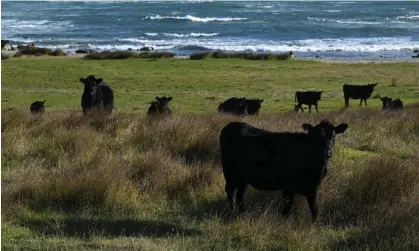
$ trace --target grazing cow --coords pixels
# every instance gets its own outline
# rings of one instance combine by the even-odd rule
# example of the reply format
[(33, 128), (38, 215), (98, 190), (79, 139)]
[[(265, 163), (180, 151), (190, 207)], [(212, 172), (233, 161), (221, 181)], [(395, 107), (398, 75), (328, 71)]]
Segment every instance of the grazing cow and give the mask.
[(225, 101), (218, 106), (218, 111), (221, 112), (226, 113), (230, 113), (236, 115), (258, 115), (262, 104), (264, 100), (262, 99), (246, 99), (245, 97), (241, 98), (239, 98), (233, 97)]
[(231, 97), (233, 98), (230, 98), (225, 101), (218, 106), (218, 111), (221, 112), (226, 113), (230, 113), (236, 115), (242, 115), (247, 113), (247, 100), (245, 97), (241, 98)]
[(383, 104), (383, 110), (391, 110), (402, 109), (403, 107), (403, 102), (399, 99), (392, 100), (394, 99), (387, 97), (383, 97), (385, 98), (380, 98)]
[(93, 75), (89, 75), (86, 79), (80, 78), (80, 82), (84, 83), (84, 91), (82, 97), (81, 104), (83, 112), (86, 116), (87, 111), (93, 108), (103, 110), (108, 114), (112, 113), (113, 108), (114, 104), (114, 98), (113, 89), (108, 85), (104, 82), (102, 78), (97, 78)]
[(31, 104), (30, 108), (30, 112), (33, 114), (43, 114), (45, 110), (45, 105), (44, 107), (45, 100), (43, 101), (36, 101)]
[(349, 107), (349, 98), (356, 99), (360, 99), (360, 103), (359, 106), (363, 105), (362, 104), (363, 100), (366, 107), (367, 105), (367, 100), (371, 95), (378, 83), (373, 83), (375, 84), (361, 85), (352, 85), (344, 84), (343, 87), (344, 97), (345, 103), (345, 107)]
[(259, 115), (259, 111), (264, 100), (262, 99), (246, 99), (247, 111), (248, 115)]
[(151, 104), (147, 112), (147, 115), (151, 116), (160, 115), (171, 115), (171, 109), (168, 107), (169, 103), (172, 99), (172, 97), (168, 97), (164, 96), (162, 97), (158, 97), (154, 98), (157, 100), (153, 101), (152, 101), (148, 104)]
[(303, 104), (309, 105), (309, 113), (311, 113), (311, 108), (313, 104), (318, 114), (318, 101), (321, 100), (322, 91), (318, 92), (314, 91), (309, 91), (303, 92), (297, 91), (295, 94), (295, 102), (297, 103), (295, 106), (295, 112), (298, 112), (298, 109), (301, 109), (302, 112), (304, 112), (304, 109), (302, 107)]
[(349, 127), (346, 123), (335, 126), (326, 120), (324, 120), (316, 126), (305, 124), (301, 125), (308, 133), (271, 132), (257, 128), (242, 122), (232, 122), (223, 128), (220, 135), (221, 161), (226, 184), (225, 189), (230, 206), (234, 210), (233, 196), (236, 191), (236, 202), (239, 212), (244, 212), (244, 195), (249, 184), (257, 189), (266, 191), (281, 190), (286, 201), (282, 213), (286, 216), (291, 212), (294, 195), (299, 194), (306, 197), (314, 221), (317, 215), (317, 189), (327, 172), (329, 160), (332, 156), (335, 139), (335, 135), (342, 133)]

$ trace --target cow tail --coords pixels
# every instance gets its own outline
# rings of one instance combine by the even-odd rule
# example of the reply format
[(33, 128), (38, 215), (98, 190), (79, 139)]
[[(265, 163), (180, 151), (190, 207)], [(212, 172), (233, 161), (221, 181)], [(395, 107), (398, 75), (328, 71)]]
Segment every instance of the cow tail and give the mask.
[(295, 94), (295, 101), (297, 104), (297, 91)]

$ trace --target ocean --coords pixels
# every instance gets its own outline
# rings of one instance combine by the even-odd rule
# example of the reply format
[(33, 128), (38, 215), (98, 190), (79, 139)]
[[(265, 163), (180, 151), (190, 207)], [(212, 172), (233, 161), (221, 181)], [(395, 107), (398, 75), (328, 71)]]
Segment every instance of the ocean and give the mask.
[(180, 55), (186, 55), (200, 51), (218, 50), (264, 52), (278, 52), (293, 51), (297, 57), (412, 57), (414, 49), (419, 47), (419, 2), (408, 1), (366, 2), (328, 2), (304, 1), (294, 2), (272, 1), (47, 1), (7, 1), (1, 1), (1, 38), (11, 40), (14, 44), (23, 43), (34, 43), (38, 46), (54, 48), (61, 48), (65, 51), (73, 51), (77, 49), (114, 50), (138, 49), (144, 46), (151, 46), (158, 50), (168, 50)]

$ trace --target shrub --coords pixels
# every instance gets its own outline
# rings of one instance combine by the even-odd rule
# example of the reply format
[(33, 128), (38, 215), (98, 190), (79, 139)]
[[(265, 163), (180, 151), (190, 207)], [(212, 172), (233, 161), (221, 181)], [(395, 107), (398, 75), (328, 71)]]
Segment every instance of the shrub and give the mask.
[(145, 52), (139, 53), (128, 51), (117, 51), (113, 52), (109, 51), (103, 51), (101, 52), (97, 52), (88, 54), (83, 58), (88, 59), (102, 60), (105, 59), (117, 59), (138, 58), (170, 58), (174, 57), (174, 54), (169, 52)]
[(67, 54), (61, 49), (57, 49), (55, 50), (48, 54), (51, 56), (67, 56)]
[(90, 53), (83, 57), (86, 59), (94, 59), (98, 60), (107, 59), (123, 59), (132, 58), (136, 56), (137, 55), (133, 52), (125, 51), (117, 51), (113, 52), (109, 51), (101, 51), (103, 52), (98, 52)]
[(136, 57), (141, 58), (172, 58), (174, 57), (174, 53), (168, 52), (142, 52), (138, 54), (137, 53)]
[(34, 55), (38, 56), (43, 55), (48, 55), (52, 53), (53, 52), (52, 50), (48, 48), (32, 47), (28, 47), (18, 51), (23, 55)]
[(211, 53), (209, 52), (201, 52), (197, 53), (194, 53), (190, 55), (190, 59), (193, 60), (199, 60), (207, 58), (211, 56)]
[(218, 59), (222, 59), (235, 58), (253, 60), (286, 60), (291, 59), (292, 55), (290, 52), (284, 53), (264, 53), (242, 52), (229, 52), (218, 51), (211, 53), (207, 52), (195, 53), (190, 56), (190, 59), (197, 60), (203, 59), (209, 57), (217, 58)]

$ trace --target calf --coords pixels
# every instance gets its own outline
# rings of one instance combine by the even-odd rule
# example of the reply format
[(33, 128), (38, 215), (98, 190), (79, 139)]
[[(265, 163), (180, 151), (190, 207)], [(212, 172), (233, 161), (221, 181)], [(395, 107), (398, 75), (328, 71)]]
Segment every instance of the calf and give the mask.
[(223, 128), (220, 135), (221, 161), (226, 184), (225, 189), (230, 206), (234, 210), (234, 194), (239, 212), (244, 212), (244, 195), (248, 185), (260, 190), (282, 190), (286, 201), (282, 213), (286, 216), (291, 212), (294, 195), (299, 194), (306, 197), (314, 221), (317, 215), (317, 191), (320, 184), (327, 172), (329, 160), (332, 156), (336, 134), (343, 133), (348, 127), (347, 123), (335, 126), (326, 120), (324, 120), (316, 126), (305, 124), (301, 126), (309, 133), (272, 132), (260, 129), (243, 122), (232, 122)]
[(309, 105), (309, 113), (311, 113), (311, 108), (313, 104), (318, 114), (318, 101), (321, 100), (322, 91), (318, 92), (314, 91), (309, 91), (303, 92), (297, 91), (295, 94), (295, 102), (297, 103), (295, 106), (295, 112), (298, 112), (298, 108), (299, 110), (300, 108), (303, 113), (304, 111), (302, 107), (303, 104)]
[(45, 110), (44, 103), (45, 103), (45, 99), (44, 101), (36, 101), (31, 104), (30, 108), (30, 112), (33, 114), (43, 114)]
[(385, 110), (391, 110), (402, 109), (403, 107), (403, 102), (399, 99), (397, 99), (393, 100), (393, 99), (388, 97), (383, 97), (385, 98), (380, 98), (381, 102), (382, 100), (383, 105), (382, 109)]
[(360, 99), (360, 103), (359, 106), (363, 105), (362, 104), (363, 100), (366, 107), (367, 105), (367, 99), (371, 97), (371, 95), (378, 83), (373, 83), (375, 84), (361, 85), (352, 85), (344, 84), (343, 87), (344, 97), (345, 103), (345, 107), (349, 107), (349, 98), (356, 99)]
[(112, 113), (113, 108), (114, 104), (114, 97), (113, 90), (110, 86), (103, 82), (103, 78), (97, 78), (93, 75), (89, 75), (86, 79), (80, 78), (80, 82), (84, 83), (84, 91), (82, 97), (81, 104), (84, 116), (91, 109), (95, 109), (104, 110), (108, 114)]
[(169, 103), (172, 99), (172, 97), (168, 97), (164, 96), (162, 98), (158, 97), (154, 98), (157, 100), (153, 101), (152, 101), (148, 104), (151, 104), (147, 112), (147, 115), (151, 116), (162, 115), (171, 115), (171, 109), (168, 107)]

